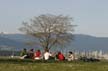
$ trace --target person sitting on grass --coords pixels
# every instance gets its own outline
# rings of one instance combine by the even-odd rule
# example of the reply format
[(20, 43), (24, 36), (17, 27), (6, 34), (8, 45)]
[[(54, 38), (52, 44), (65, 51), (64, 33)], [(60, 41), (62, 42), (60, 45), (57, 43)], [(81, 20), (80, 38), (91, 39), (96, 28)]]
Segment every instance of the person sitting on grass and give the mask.
[(34, 59), (34, 49), (30, 49), (27, 55), (27, 58)]
[(69, 61), (73, 61), (74, 60), (74, 56), (73, 52), (70, 51), (67, 59)]
[(25, 47), (21, 52), (20, 55), (20, 59), (25, 59), (27, 56), (27, 51)]
[(51, 58), (49, 57), (53, 55), (48, 51), (50, 50), (45, 50), (44, 57), (45, 60), (49, 60)]
[(40, 50), (37, 50), (34, 54), (34, 59), (36, 60), (40, 60), (41, 58), (41, 54)]
[(65, 58), (63, 54), (59, 51), (58, 54), (58, 60), (61, 61), (65, 60)]

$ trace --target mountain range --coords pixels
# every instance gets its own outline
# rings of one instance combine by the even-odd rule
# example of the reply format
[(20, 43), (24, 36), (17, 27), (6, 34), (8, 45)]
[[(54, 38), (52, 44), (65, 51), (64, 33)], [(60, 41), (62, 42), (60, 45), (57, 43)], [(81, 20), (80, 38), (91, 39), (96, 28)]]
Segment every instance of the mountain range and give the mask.
[[(92, 51), (99, 50), (97, 51), (101, 50), (107, 52), (108, 52), (108, 37), (96, 37), (88, 35), (80, 34), (74, 34), (74, 40), (67, 45), (62, 48), (63, 49), (68, 50), (72, 50), (87, 51)], [(22, 34), (0, 34), (0, 49), (4, 50), (7, 49), (8, 50), (9, 49), (13, 49), (14, 48), (16, 50), (21, 50), (23, 48), (28, 48), (26, 49), (35, 48), (35, 46), (31, 46), (26, 44), (26, 42), (30, 41), (34, 41), (37, 40), (33, 37)]]

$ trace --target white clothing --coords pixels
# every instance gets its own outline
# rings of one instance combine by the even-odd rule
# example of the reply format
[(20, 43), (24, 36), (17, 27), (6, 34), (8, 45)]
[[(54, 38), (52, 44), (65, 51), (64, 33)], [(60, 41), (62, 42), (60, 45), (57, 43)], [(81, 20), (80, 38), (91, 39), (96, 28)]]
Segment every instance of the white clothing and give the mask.
[(49, 52), (45, 52), (44, 55), (44, 59), (47, 60), (48, 60), (50, 56), (52, 56)]
[(72, 53), (70, 56), (69, 54), (68, 61), (73, 61), (74, 59), (74, 55)]
[(27, 55), (23, 55), (25, 56), (20, 57), (20, 59), (24, 59)]
[(36, 60), (40, 60), (42, 58), (38, 57), (33, 58)]

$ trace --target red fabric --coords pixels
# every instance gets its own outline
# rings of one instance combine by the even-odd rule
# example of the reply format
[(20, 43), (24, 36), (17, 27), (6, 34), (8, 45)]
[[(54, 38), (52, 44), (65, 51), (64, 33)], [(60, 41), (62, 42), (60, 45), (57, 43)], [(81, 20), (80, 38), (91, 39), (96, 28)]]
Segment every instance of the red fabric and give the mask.
[(58, 56), (58, 58), (60, 61), (64, 60), (64, 56), (61, 52)]
[(40, 57), (41, 54), (42, 53), (38, 51), (35, 53), (35, 57)]

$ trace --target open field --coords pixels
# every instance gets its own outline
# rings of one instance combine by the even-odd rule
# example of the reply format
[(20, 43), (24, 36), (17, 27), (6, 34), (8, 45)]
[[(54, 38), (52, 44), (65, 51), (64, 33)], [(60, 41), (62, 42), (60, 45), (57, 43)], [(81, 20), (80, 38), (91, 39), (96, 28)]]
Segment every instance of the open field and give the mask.
[(0, 59), (0, 71), (108, 71), (108, 62), (107, 61), (93, 62), (84, 62), (80, 61), (68, 62), (59, 62), (55, 61), (57, 62), (51, 61), (48, 62), (44, 61), (40, 61), (26, 60), (12, 59)]

